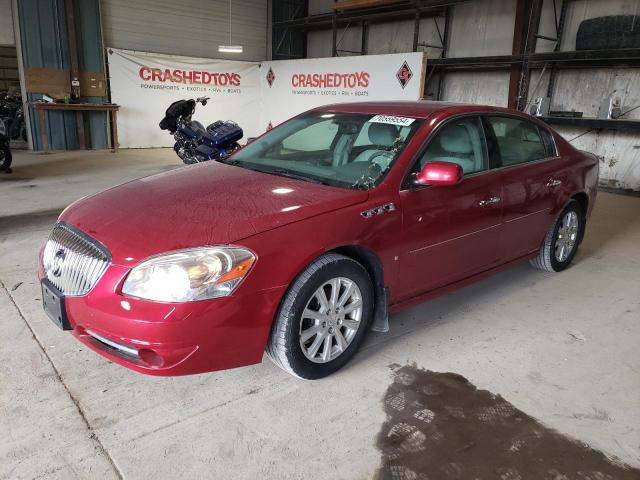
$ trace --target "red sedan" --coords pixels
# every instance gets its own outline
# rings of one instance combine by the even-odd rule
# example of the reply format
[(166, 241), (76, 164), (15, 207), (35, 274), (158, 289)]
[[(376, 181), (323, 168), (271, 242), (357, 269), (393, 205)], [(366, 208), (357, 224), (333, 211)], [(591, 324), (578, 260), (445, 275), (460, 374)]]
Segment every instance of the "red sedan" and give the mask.
[(431, 102), (365, 103), (327, 106), (301, 114), (260, 137), (222, 163), (199, 164), (130, 182), (74, 203), (63, 212), (41, 252), (39, 269), (45, 310), (55, 322), (98, 353), (126, 367), (151, 375), (184, 375), (260, 363), (264, 351), (284, 370), (308, 380), (323, 377), (339, 369), (354, 355), (369, 329), (386, 330), (389, 313), (458, 287), (524, 260), (553, 273), (567, 268), (577, 251), (596, 197), (598, 162), (594, 156), (577, 150), (545, 124), (525, 114), (500, 108)]

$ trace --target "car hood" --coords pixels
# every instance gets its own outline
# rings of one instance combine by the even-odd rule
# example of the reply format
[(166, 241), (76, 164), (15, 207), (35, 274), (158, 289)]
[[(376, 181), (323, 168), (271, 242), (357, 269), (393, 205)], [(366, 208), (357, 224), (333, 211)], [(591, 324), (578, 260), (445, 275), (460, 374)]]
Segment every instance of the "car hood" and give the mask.
[(113, 264), (132, 266), (148, 256), (173, 250), (208, 245), (228, 244), (274, 228), (365, 201), (368, 196), (367, 192), (334, 187), (262, 173), (234, 166), (212, 162), (182, 168), (132, 181), (78, 201), (70, 206), (62, 213), (60, 220), (81, 230), (107, 247), (111, 253)]

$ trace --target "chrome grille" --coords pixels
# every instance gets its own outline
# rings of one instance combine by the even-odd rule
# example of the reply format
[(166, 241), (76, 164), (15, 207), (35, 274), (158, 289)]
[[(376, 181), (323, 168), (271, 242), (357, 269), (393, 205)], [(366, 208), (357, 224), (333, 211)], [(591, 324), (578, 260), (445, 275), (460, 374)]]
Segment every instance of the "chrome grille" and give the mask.
[(43, 254), (43, 266), (48, 280), (65, 295), (72, 296), (86, 295), (95, 285), (104, 273), (111, 261), (109, 253), (104, 247), (75, 229), (63, 223), (59, 223), (54, 228), (45, 246)]

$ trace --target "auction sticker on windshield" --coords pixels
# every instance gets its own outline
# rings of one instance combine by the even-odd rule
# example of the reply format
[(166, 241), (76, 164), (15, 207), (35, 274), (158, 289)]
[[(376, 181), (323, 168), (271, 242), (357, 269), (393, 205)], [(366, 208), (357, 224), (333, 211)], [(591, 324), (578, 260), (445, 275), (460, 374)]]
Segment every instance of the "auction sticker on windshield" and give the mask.
[(369, 120), (369, 122), (376, 123), (382, 123), (396, 125), (404, 126), (408, 126), (412, 124), (415, 120), (414, 118), (403, 117), (387, 115), (377, 115)]

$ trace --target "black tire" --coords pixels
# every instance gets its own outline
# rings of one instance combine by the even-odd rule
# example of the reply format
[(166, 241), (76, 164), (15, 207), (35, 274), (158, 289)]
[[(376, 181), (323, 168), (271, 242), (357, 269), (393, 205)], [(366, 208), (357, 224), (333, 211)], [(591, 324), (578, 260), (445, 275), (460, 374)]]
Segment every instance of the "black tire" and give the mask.
[(4, 136), (0, 135), (0, 171), (9, 172), (12, 161), (12, 153), (10, 149), (9, 142)]
[[(559, 272), (567, 268), (571, 263), (577, 252), (578, 248), (583, 236), (585, 225), (585, 218), (580, 204), (575, 200), (571, 200), (560, 213), (556, 220), (547, 233), (539, 252), (538, 256), (530, 261), (531, 265), (539, 269), (551, 272)], [(556, 256), (556, 243), (558, 240), (558, 235), (564, 220), (568, 213), (573, 211), (576, 215), (578, 224), (573, 245), (571, 250), (567, 257), (561, 261)]]
[[(369, 329), (373, 317), (374, 293), (370, 276), (363, 266), (351, 258), (331, 253), (320, 256), (298, 276), (285, 295), (273, 324), (266, 350), (267, 354), (275, 364), (292, 375), (305, 379), (318, 379), (329, 375), (341, 368), (351, 359), (359, 347)], [(341, 276), (355, 283), (360, 290), (362, 303), (362, 313), (359, 327), (348, 346), (335, 358), (324, 363), (316, 363), (307, 358), (300, 344), (300, 331), (303, 311), (314, 294), (320, 287), (330, 280)]]
[(640, 48), (640, 16), (632, 15), (618, 15), (612, 16), (598, 17), (586, 20), (581, 23), (578, 29), (576, 37), (576, 50), (593, 50), (610, 49), (633, 48)]

